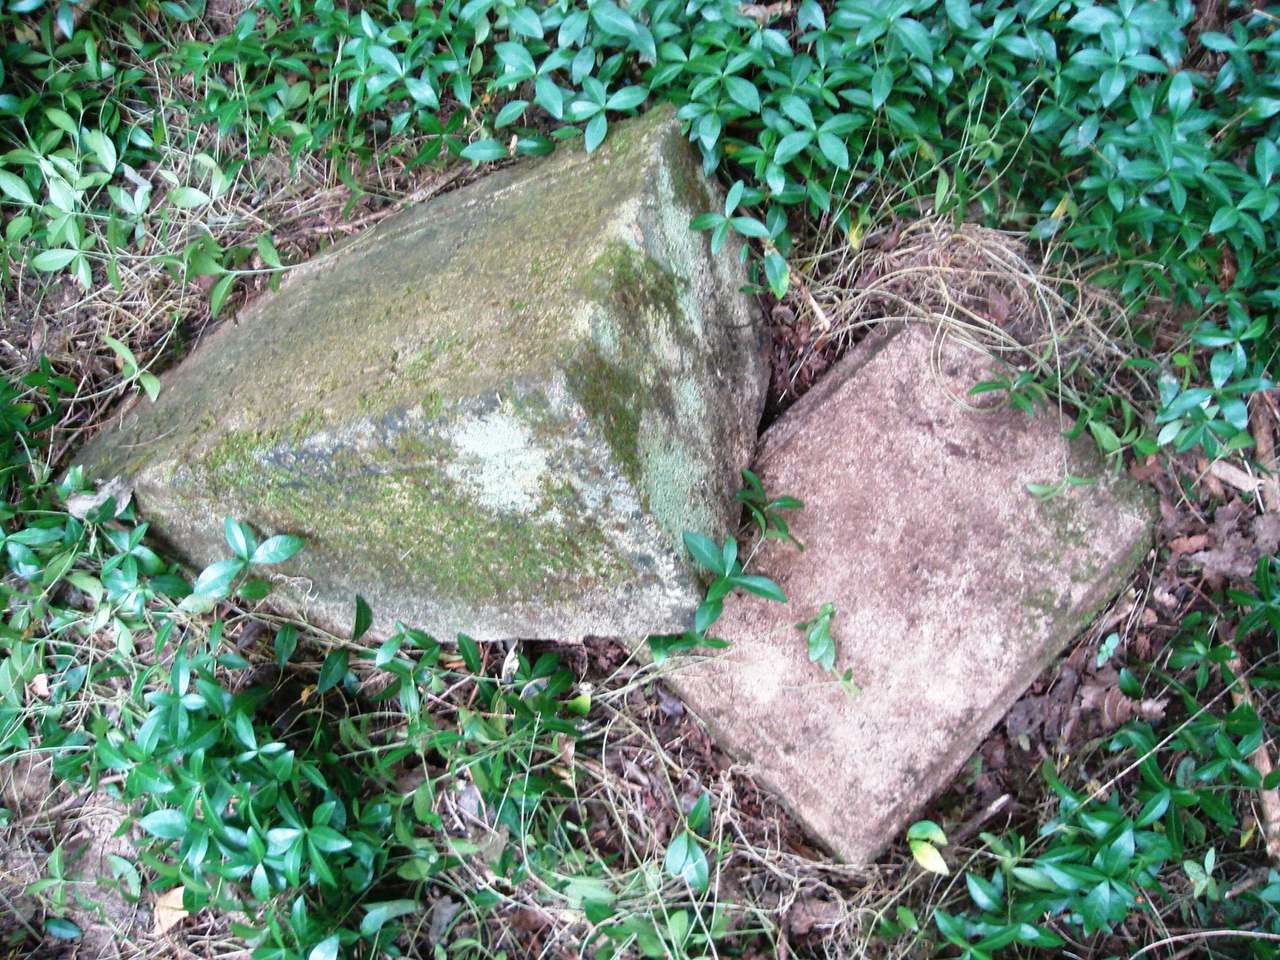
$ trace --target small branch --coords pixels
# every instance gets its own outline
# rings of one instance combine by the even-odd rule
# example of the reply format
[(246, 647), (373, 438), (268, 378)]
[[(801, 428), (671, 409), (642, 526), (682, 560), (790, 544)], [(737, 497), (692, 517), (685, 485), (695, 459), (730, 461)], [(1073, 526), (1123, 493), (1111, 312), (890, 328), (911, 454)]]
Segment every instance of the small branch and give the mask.
[(458, 165), (452, 170), (433, 180), (429, 184), (409, 195), (382, 208), (351, 221), (315, 226), (306, 231), (310, 235), (324, 235), (339, 232), (350, 234), (358, 232), (377, 223), (408, 206), (422, 202), (441, 192), (469, 170), (465, 165)]
[(1012, 798), (1008, 793), (1002, 795), (972, 817), (956, 832), (950, 840), (950, 846), (957, 846), (962, 844), (978, 831), (984, 824), (1008, 805)]
[(1274, 411), (1265, 396), (1255, 411), (1252, 431), (1255, 442), (1257, 463), (1264, 472), (1261, 482), (1262, 498), (1265, 509), (1269, 512), (1280, 512), (1280, 477), (1277, 477), (1277, 463), (1275, 451), (1275, 444), (1271, 421)]
[(1259, 870), (1252, 875), (1247, 877), (1235, 885), (1225, 892), (1223, 899), (1227, 901), (1231, 900), (1238, 896), (1259, 885), (1265, 880), (1267, 875), (1265, 871)]
[[(1280, 789), (1260, 789), (1258, 796), (1260, 826), (1264, 836), (1266, 851), (1271, 864), (1280, 870)], [(1240, 655), (1238, 653), (1227, 663), (1237, 680), (1231, 689), (1231, 696), (1235, 706), (1245, 705), (1257, 712)], [(1274, 767), (1264, 740), (1250, 758), (1250, 762), (1263, 780), (1272, 773)]]
[(831, 329), (831, 321), (812, 293), (808, 285), (802, 282), (800, 288), (804, 295), (807, 303), (814, 314), (817, 321), (817, 327), (824, 334), (828, 333)]
[(1205, 940), (1229, 937), (1263, 940), (1273, 942), (1280, 942), (1280, 935), (1258, 931), (1236, 930), (1205, 930), (1190, 932), (1167, 937), (1152, 943), (1131, 954), (1129, 960), (1134, 960), (1165, 947), (1194, 940)]

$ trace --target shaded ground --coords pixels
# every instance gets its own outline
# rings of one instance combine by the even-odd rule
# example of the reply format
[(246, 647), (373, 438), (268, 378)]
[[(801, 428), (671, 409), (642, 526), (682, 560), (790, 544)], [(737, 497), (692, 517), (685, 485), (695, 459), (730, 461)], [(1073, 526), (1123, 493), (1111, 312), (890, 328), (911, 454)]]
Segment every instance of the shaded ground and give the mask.
[[(591, 715), (594, 722), (619, 730), (598, 755), (574, 758), (591, 772), (583, 826), (596, 849), (621, 858), (660, 855), (680, 817), (704, 789), (712, 795), (720, 834), (728, 840), (719, 897), (743, 904), (742, 929), (762, 928), (735, 941), (736, 955), (748, 957), (922, 955), (915, 941), (872, 942), (876, 922), (898, 904), (935, 905), (962, 894), (916, 869), (904, 845), (895, 846), (872, 871), (852, 871), (834, 864), (718, 750), (687, 710), (614, 642), (604, 640), (562, 651), (574, 673), (618, 695)], [(1123, 789), (1122, 767), (1106, 754), (1106, 735), (1128, 720), (1176, 715), (1184, 708), (1155, 680), (1137, 701), (1119, 692), (1120, 669), (1129, 662), (1168, 665), (1170, 641), (1191, 614), (1202, 613), (1213, 630), (1223, 630), (1221, 591), (1246, 584), (1260, 556), (1276, 552), (1280, 531), (1266, 487), (1243, 460), (1215, 466), (1187, 456), (1126, 466), (1160, 494), (1162, 519), (1157, 549), (1117, 602), (1017, 704), (932, 812), (953, 840), (946, 854), (957, 865), (980, 846), (980, 830), (1034, 830), (1048, 817), (1049, 801), (1037, 771), (1046, 758), (1110, 789)], [(1046, 336), (1104, 377), (1125, 357), (1126, 333), (1101, 296), (1073, 312), (1074, 324), (1065, 328), (1016, 277), (1030, 274), (1063, 305), (1071, 278), (1045, 278), (1019, 239), (989, 231), (961, 230), (923, 220), (884, 225), (854, 245), (815, 237), (795, 288), (783, 302), (762, 301), (773, 331), (774, 371), (767, 421), (814, 384), (870, 323), (942, 318), (1009, 355), (1037, 363)], [(8, 372), (29, 370), (42, 352), (81, 385), (52, 459), (61, 466), (81, 434), (112, 414), (120, 366), (99, 339), (104, 332), (118, 336), (158, 369), (176, 360), (210, 328), (205, 280), (184, 286), (159, 273), (138, 276), (118, 297), (91, 302), (60, 284), (10, 293), (0, 334)], [(455, 187), (474, 174), (454, 171), (383, 171), (373, 192), (356, 198), (326, 170), (273, 173), (260, 209), (242, 211), (246, 238), (267, 218), (286, 262), (301, 261), (328, 243), (370, 226), (403, 205)], [(6, 828), (5, 895), (29, 878), (80, 822), (69, 814), (96, 800), (51, 789)], [(574, 956), (582, 928), (518, 896), (491, 921), (488, 937), (515, 956)], [(223, 919), (201, 913), (157, 939), (135, 931), (140, 954), (158, 955), (178, 940), (195, 956), (237, 956)], [(27, 936), (12, 915), (0, 927), (13, 956), (55, 957), (72, 948)], [(245, 655), (269, 662), (268, 629), (231, 610)], [(1277, 429), (1274, 399), (1264, 395), (1253, 402), (1260, 450)], [(1224, 854), (1230, 876), (1246, 883), (1261, 867), (1253, 848)], [(264, 273), (236, 287), (218, 323), (270, 285)], [(1136, 926), (1113, 939), (1084, 946), (1083, 953), (1119, 953), (1149, 933)], [(1258, 642), (1241, 651), (1251, 670), (1273, 670), (1275, 653)], [(1264, 717), (1274, 723), (1277, 704), (1269, 686), (1257, 700)], [(1136, 378), (1122, 386), (1140, 400), (1148, 386)], [(25, 915), (11, 899), (4, 911)], [(476, 932), (462, 923), (454, 935)]]

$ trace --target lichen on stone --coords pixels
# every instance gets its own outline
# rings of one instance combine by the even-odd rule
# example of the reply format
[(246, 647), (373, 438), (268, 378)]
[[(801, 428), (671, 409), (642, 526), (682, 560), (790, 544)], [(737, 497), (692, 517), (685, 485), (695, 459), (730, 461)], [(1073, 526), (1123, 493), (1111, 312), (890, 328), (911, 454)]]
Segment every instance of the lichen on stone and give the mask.
[[(377, 569), (378, 577), (410, 588), (446, 590), (468, 600), (556, 595), (558, 591), (587, 582), (606, 590), (627, 572), (604, 537), (589, 523), (573, 520), (581, 515), (569, 487), (555, 484), (544, 470), (537, 475), (537, 489), (521, 488), (518, 502), (502, 499), (497, 487), (480, 491), (448, 470), (447, 441), (423, 436), (382, 441), (363, 453), (342, 437), (309, 437), (324, 465), (298, 470), (298, 449), (270, 437), (238, 436), (225, 438), (206, 460), (182, 469), (175, 483), (197, 497), (203, 492), (271, 518), (276, 526), (303, 534), (318, 552)], [(396, 562), (387, 565), (379, 544), (398, 554)], [(555, 522), (538, 522), (553, 515)]]

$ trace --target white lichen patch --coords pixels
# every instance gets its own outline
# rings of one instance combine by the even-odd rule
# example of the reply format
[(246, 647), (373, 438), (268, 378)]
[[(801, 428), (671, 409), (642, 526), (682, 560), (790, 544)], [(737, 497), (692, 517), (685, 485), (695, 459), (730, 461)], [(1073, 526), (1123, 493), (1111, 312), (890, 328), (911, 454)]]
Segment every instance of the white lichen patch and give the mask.
[(703, 312), (703, 298), (711, 292), (708, 272), (715, 268), (710, 264), (704, 264), (703, 235), (687, 228), (689, 212), (673, 201), (677, 194), (668, 163), (659, 167), (658, 214), (663, 240), (667, 243), (672, 269), (683, 281), (677, 284), (676, 294), (682, 309), (683, 318), (691, 334), (701, 342), (706, 340), (707, 332)]
[(683, 425), (695, 425), (701, 423), (707, 414), (706, 404), (700, 384), (689, 376), (683, 376), (675, 380), (674, 389), (675, 398), (678, 405), (677, 414), (678, 422)]
[(645, 466), (643, 485), (650, 512), (673, 540), (679, 538), (685, 529), (718, 531), (724, 522), (717, 512), (719, 505), (708, 501), (704, 496), (690, 495), (691, 491), (716, 489), (711, 465), (693, 448), (678, 436), (665, 430), (663, 423), (643, 421), (639, 434), (639, 443), (642, 461)]
[(539, 507), (549, 470), (546, 450), (539, 447), (529, 427), (509, 411), (499, 409), (478, 417), (464, 419), (455, 426), (448, 437), (457, 456), (445, 466), (446, 474), (474, 496), (479, 505), (498, 512), (528, 514), (534, 513)]

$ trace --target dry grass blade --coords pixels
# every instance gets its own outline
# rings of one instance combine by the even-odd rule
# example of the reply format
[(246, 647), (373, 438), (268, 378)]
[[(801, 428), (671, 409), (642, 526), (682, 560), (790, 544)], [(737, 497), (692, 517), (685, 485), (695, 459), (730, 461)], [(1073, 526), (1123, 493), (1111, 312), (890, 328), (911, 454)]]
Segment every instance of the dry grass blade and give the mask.
[(1036, 257), (1024, 235), (965, 223), (957, 227), (943, 218), (924, 218), (908, 222), (895, 221), (865, 234), (838, 235), (831, 226), (803, 245), (792, 265), (801, 282), (784, 303), (781, 320), (794, 331), (801, 346), (790, 359), (786, 388), (793, 396), (803, 392), (811, 378), (873, 325), (926, 321), (1014, 366), (1027, 368), (1054, 385), (1064, 400), (1083, 403), (1094, 383), (1106, 382), (1137, 395), (1149, 395), (1148, 386), (1135, 376), (1117, 382), (1115, 375), (1133, 353), (1132, 332), (1123, 305), (1060, 264), (1049, 265)]

